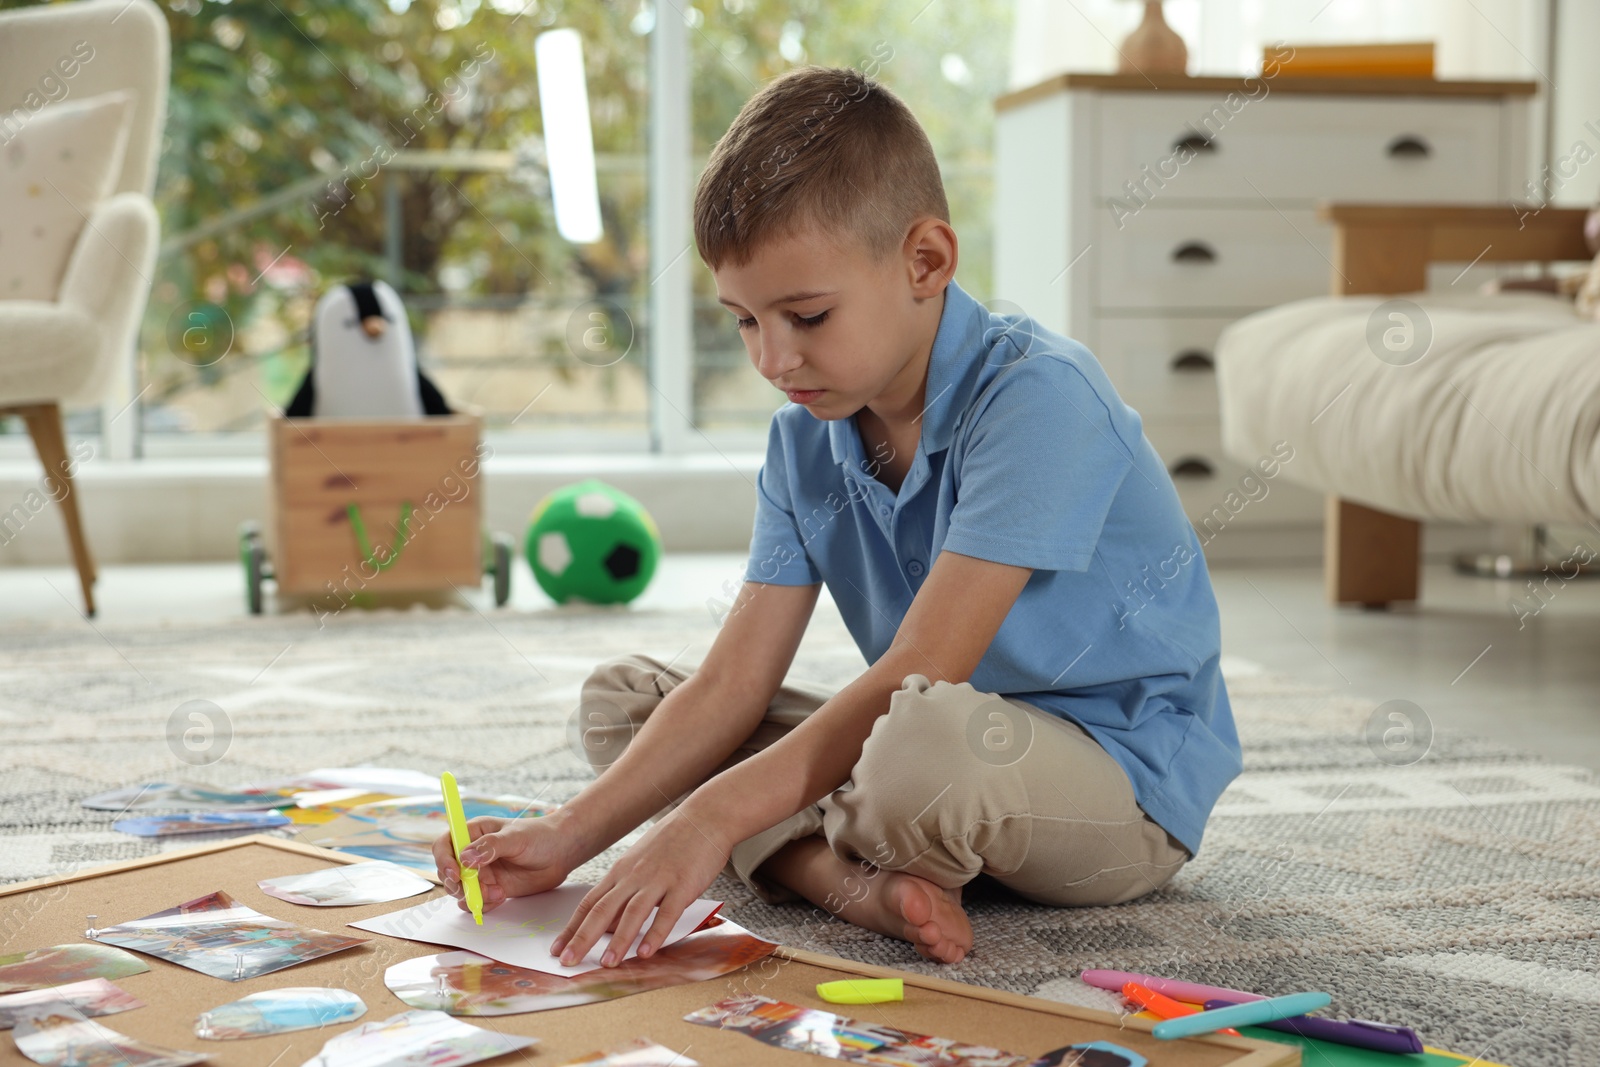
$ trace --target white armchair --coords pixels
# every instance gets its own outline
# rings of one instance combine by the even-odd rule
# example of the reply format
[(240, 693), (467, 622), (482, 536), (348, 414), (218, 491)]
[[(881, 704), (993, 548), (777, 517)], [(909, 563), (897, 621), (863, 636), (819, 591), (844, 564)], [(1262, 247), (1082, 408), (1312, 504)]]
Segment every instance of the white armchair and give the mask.
[[(109, 195), (82, 214), (82, 226), (53, 299), (8, 299), (0, 291), (0, 415), (15, 414), (25, 421), (44, 469), (50, 496), (60, 503), (88, 614), (93, 615), (95, 570), (82, 528), (62, 418), (62, 405), (93, 405), (129, 391), (131, 358), (153, 277), (159, 226), (151, 197), (165, 121), (170, 49), (166, 19), (152, 0), (78, 0), (0, 14), (0, 140), (7, 140), (53, 100), (76, 101), (123, 89), (132, 95), (124, 155)], [(18, 222), (26, 202), (0, 203), (0, 222)], [(70, 64), (70, 79), (57, 70), (58, 56), (91, 59)]]

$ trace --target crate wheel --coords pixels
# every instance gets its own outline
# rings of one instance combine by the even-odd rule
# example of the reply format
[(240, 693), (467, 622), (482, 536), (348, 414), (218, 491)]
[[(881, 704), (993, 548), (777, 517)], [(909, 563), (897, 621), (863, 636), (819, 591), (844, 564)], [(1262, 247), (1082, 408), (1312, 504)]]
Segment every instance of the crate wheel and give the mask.
[(259, 543), (261, 539), (261, 532), (259, 524), (253, 521), (245, 521), (238, 527), (238, 536), (239, 554), (241, 565), (247, 565), (249, 546), (253, 543)]
[(259, 540), (251, 540), (245, 547), (245, 566), (247, 586), (247, 602), (249, 613), (253, 615), (263, 614), (263, 581), (266, 575), (265, 550)]
[(509, 600), (514, 549), (513, 543), (508, 534), (498, 533), (492, 537), (494, 604), (498, 607), (504, 606)]

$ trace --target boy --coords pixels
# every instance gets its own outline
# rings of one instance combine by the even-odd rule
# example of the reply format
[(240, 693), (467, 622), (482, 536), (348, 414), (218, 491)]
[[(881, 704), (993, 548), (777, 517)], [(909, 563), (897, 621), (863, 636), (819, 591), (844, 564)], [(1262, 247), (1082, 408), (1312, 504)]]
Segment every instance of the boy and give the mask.
[[(911, 943), (924, 958), (955, 963), (973, 946), (961, 888), (981, 872), (1040, 904), (1117, 904), (1159, 888), (1195, 853), (1214, 800), (1241, 769), (1239, 744), (1219, 669), (1219, 619), (1200, 547), (1164, 467), (1091, 354), (1023, 317), (994, 316), (953, 283), (958, 251), (935, 158), (918, 122), (890, 91), (854, 71), (805, 68), (776, 79), (750, 100), (712, 153), (694, 204), (697, 244), (760, 372), (792, 401), (772, 419), (745, 581), (704, 663), (694, 672), (635, 655), (604, 663), (587, 680), (579, 713), (596, 780), (553, 814), (533, 820), (474, 819), (463, 862), (480, 870), (487, 905), (548, 889), (650, 817), (654, 823), (585, 898), (553, 946), (565, 963), (585, 958), (604, 932), (648, 958), (686, 907), (725, 869), (771, 903), (802, 897), (862, 926)], [(824, 581), (871, 668), (835, 695), (783, 682)], [(447, 835), (433, 849), (447, 890), (462, 893)]]

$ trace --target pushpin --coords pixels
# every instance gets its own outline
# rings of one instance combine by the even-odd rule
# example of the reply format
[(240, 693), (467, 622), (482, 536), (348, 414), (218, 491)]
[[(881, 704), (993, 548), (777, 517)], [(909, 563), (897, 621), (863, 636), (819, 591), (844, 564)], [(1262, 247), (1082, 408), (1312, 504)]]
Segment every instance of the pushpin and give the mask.
[(233, 980), (240, 980), (244, 978), (244, 972), (245, 968), (244, 961), (244, 955), (241, 953), (236, 953), (236, 966)]
[(847, 979), (817, 984), (817, 995), (829, 1003), (850, 1004), (870, 1004), (904, 1000), (903, 979)]
[(199, 1017), (196, 1029), (197, 1036), (204, 1038), (210, 1038), (213, 1036), (209, 1012), (202, 1012)]
[(98, 914), (89, 914), (87, 917), (87, 928), (84, 936), (90, 939), (96, 939), (98, 934), (97, 927)]
[(446, 979), (442, 973), (437, 976), (437, 996), (442, 1004), (447, 1004), (449, 1001), (449, 996), (446, 989)]

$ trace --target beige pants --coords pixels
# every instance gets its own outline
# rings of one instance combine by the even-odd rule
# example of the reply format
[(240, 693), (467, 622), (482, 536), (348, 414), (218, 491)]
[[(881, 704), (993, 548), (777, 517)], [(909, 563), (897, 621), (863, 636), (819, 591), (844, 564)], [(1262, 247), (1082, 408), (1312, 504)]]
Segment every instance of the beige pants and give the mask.
[[(1131, 900), (1163, 886), (1190, 857), (1184, 847), (1138, 807), (1128, 777), (1113, 759), (1079, 726), (1018, 700), (981, 692), (966, 684), (934, 683), (915, 673), (891, 696), (889, 711), (876, 720), (849, 781), (817, 803), (733, 847), (727, 871), (769, 904), (796, 899), (796, 893), (756, 875), (762, 863), (790, 841), (821, 833), (840, 859), (914, 874), (946, 888), (958, 887), (984, 873), (1029, 900), (1057, 906), (1107, 905)], [(690, 673), (643, 655), (627, 655), (600, 664), (583, 685), (584, 751), (597, 773), (616, 759), (657, 704)], [(801, 683), (780, 688), (755, 731), (717, 772), (775, 743), (833, 694)], [(683, 800), (680, 796), (654, 817), (658, 819)]]

